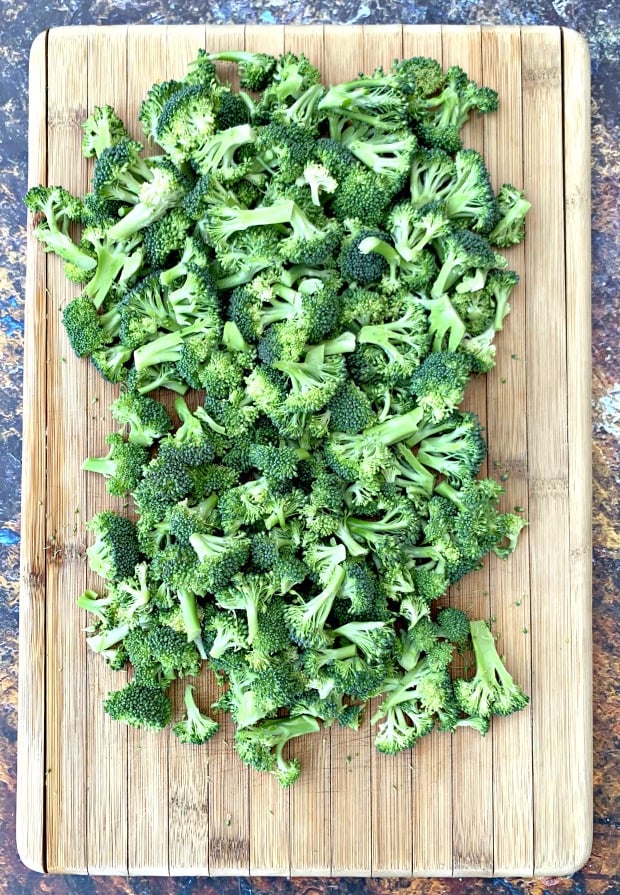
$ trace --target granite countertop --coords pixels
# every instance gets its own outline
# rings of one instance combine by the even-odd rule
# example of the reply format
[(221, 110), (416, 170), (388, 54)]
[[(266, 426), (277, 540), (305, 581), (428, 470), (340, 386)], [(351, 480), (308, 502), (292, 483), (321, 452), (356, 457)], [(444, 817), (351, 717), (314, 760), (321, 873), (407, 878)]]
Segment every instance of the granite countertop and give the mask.
[[(3, 120), (0, 138), (0, 467), (4, 470), (0, 490), (0, 895), (128, 892), (148, 895), (209, 893), (304, 893), (310, 895), (381, 893), (532, 893), (620, 893), (620, 712), (616, 642), (620, 631), (619, 575), (620, 367), (618, 360), (618, 270), (620, 266), (620, 123), (617, 116), (620, 105), (620, 6), (613, 0), (448, 0), (442, 3), (370, 0), (264, 0), (215, 0), (206, 11), (202, 3), (150, 0), (16, 0), (3, 6), (3, 36), (0, 46), (0, 104)], [(49, 27), (84, 24), (157, 24), (204, 23), (412, 23), (562, 25), (581, 31), (589, 45), (592, 60), (593, 254), (593, 484), (594, 510), (594, 843), (590, 861), (572, 878), (538, 880), (314, 880), (90, 878), (73, 876), (41, 877), (20, 864), (15, 845), (15, 792), (16, 770), (21, 421), (25, 216), (21, 199), (26, 189), (27, 149), (27, 70), (30, 45), (37, 33)]]

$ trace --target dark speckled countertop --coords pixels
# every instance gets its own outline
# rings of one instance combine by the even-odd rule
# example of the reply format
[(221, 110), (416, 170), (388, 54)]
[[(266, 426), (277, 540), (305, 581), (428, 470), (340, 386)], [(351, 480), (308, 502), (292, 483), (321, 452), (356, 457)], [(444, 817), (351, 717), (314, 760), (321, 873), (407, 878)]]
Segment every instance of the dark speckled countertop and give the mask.
[[(307, 895), (408, 893), (489, 895), (493, 893), (620, 893), (620, 717), (618, 644), (620, 640), (620, 503), (617, 492), (620, 479), (620, 364), (618, 360), (620, 239), (620, 65), (620, 4), (615, 0), (451, 0), (442, 3), (390, 2), (374, 0), (215, 0), (210, 5), (174, 0), (13, 0), (2, 4), (0, 62), (0, 468), (4, 471), (0, 484), (0, 895), (128, 892), (151, 895), (294, 893)], [(25, 216), (21, 199), (26, 187), (27, 151), (27, 64), (31, 42), (39, 31), (55, 26), (86, 24), (169, 24), (206, 22), (215, 23), (427, 23), (561, 25), (579, 30), (589, 42), (592, 64), (593, 238), (593, 359), (594, 579), (594, 845), (589, 863), (571, 879), (521, 880), (308, 880), (92, 878), (71, 876), (42, 878), (20, 864), (15, 847), (15, 803), (17, 704), (19, 541), (23, 303), (25, 244)]]

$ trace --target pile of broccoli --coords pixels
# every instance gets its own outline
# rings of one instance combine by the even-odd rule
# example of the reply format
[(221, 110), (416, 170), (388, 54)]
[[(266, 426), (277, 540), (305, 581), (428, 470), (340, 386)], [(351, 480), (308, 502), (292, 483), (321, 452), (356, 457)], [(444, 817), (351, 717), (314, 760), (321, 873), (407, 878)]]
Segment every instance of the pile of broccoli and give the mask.
[[(105, 477), (110, 494), (131, 498), (132, 517), (105, 510), (90, 520), (89, 566), (106, 582), (101, 594), (86, 590), (77, 603), (91, 614), (87, 643), (115, 669), (132, 667), (131, 681), (103, 703), (111, 718), (159, 731), (173, 721), (170, 684), (210, 668), (223, 687), (213, 710), (230, 713), (235, 725), (235, 748), (243, 761), (289, 785), (300, 775), (300, 764), (284, 747), (290, 740), (334, 723), (356, 728), (371, 697), (381, 697), (372, 719), (377, 749), (388, 754), (411, 748), (426, 733), (469, 725), (485, 734), (492, 716), (520, 710), (529, 701), (502, 663), (488, 625), (437, 601), (491, 552), (504, 559), (515, 549), (524, 518), (499, 509), (503, 486), (479, 474), (487, 452), (479, 418), (462, 407), (467, 383), (495, 366), (494, 336), (502, 329), (517, 276), (499, 250), (522, 241), (529, 201), (508, 183), (495, 194), (482, 155), (462, 145), (460, 130), (471, 114), (495, 111), (498, 94), (470, 81), (463, 71), (419, 56), (327, 88), (305, 56), (201, 51), (183, 79), (154, 84), (140, 108), (142, 130), (164, 153), (147, 159), (111, 106), (97, 107), (84, 123), (83, 153), (94, 161), (91, 191), (78, 199), (59, 186), (34, 186), (25, 197), (43, 247), (63, 259), (67, 277), (83, 289), (62, 311), (71, 347), (120, 389), (110, 411), (115, 424), (105, 456), (87, 458), (83, 469)], [(202, 744), (218, 731), (218, 722), (196, 704), (193, 684), (186, 685), (184, 717), (172, 726), (182, 742)], [(449, 670), (455, 653), (474, 653), (474, 677), (453, 679)], [(216, 75), (218, 61), (237, 62), (241, 88), (235, 92)], [(172, 414), (157, 400), (163, 388), (175, 395)]]

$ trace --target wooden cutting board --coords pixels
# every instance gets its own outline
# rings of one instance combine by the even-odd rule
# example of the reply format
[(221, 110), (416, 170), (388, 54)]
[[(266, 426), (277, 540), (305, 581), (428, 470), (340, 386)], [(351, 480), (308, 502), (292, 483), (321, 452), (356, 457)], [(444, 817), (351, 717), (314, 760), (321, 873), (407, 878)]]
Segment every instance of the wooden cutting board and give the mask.
[[(84, 564), (85, 519), (113, 503), (95, 478), (79, 470), (85, 456), (101, 453), (111, 424), (105, 410), (116, 392), (71, 354), (57, 312), (77, 291), (65, 281), (59, 260), (45, 255), (29, 232), (26, 300), (17, 837), (22, 861), (39, 871), (101, 874), (363, 876), (518, 876), (570, 874), (582, 865), (589, 854), (592, 823), (591, 703), (589, 61), (585, 43), (576, 33), (555, 28), (393, 27), (84, 27), (54, 29), (39, 36), (31, 49), (29, 183), (61, 184), (80, 195), (88, 187), (91, 165), (80, 157), (81, 122), (95, 105), (111, 103), (136, 135), (139, 104), (153, 81), (181, 76), (200, 47), (304, 52), (333, 83), (403, 56), (426, 55), (463, 67), (473, 79), (500, 90), (501, 110), (466, 126), (466, 144), (484, 151), (496, 187), (507, 180), (524, 189), (532, 203), (526, 242), (507, 254), (522, 279), (512, 298), (512, 313), (498, 339), (497, 369), (468, 393), (469, 407), (481, 415), (489, 442), (488, 473), (505, 478), (505, 507), (523, 506), (530, 525), (509, 561), (493, 560), (451, 595), (451, 600), (481, 617), (492, 617), (508, 667), (532, 698), (528, 710), (495, 722), (485, 739), (470, 730), (428, 736), (412, 752), (389, 758), (375, 752), (367, 722), (357, 732), (334, 728), (295, 746), (305, 768), (298, 784), (285, 791), (269, 776), (248, 771), (233, 755), (229, 725), (206, 747), (183, 747), (170, 733), (142, 734), (106, 719), (101, 698), (124, 679), (87, 650), (83, 630), (87, 619), (74, 603), (85, 586), (98, 586)], [(204, 705), (214, 698), (214, 683), (205, 677), (197, 694)]]

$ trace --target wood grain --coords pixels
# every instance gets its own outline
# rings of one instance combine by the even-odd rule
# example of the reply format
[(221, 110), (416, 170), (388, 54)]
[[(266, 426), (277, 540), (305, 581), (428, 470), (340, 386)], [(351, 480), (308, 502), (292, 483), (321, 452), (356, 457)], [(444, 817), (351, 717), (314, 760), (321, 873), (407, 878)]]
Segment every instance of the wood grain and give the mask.
[[(532, 204), (526, 242), (506, 253), (521, 282), (511, 296), (512, 312), (497, 340), (497, 368), (468, 392), (469, 407), (477, 411), (487, 428), (489, 475), (505, 477), (504, 508), (523, 507), (530, 524), (509, 561), (492, 560), (451, 594), (452, 603), (492, 618), (508, 667), (532, 697), (528, 710), (497, 721), (485, 740), (466, 730), (426, 737), (411, 753), (390, 757), (377, 754), (368, 722), (357, 731), (335, 727), (293, 745), (304, 766), (301, 780), (286, 792), (269, 776), (250, 773), (233, 753), (231, 720), (222, 718), (222, 731), (204, 747), (182, 747), (171, 733), (146, 734), (109, 722), (102, 710), (101, 697), (124, 681), (86, 651), (83, 629), (87, 619), (74, 605), (84, 586), (96, 584), (83, 563), (86, 517), (114, 504), (98, 479), (79, 470), (85, 456), (105, 452), (105, 436), (112, 427), (104, 411), (116, 393), (70, 353), (57, 311), (77, 292), (65, 279), (58, 259), (44, 254), (29, 229), (26, 299), (17, 836), (21, 860), (38, 871), (108, 874), (355, 876), (527, 876), (571, 873), (584, 863), (590, 848), (592, 784), (591, 711), (589, 173), (588, 54), (581, 37), (555, 28), (392, 26), (146, 26), (54, 29), (38, 38), (31, 53), (29, 183), (57, 183), (84, 193), (93, 163), (80, 162), (81, 121), (96, 104), (113, 103), (135, 137), (144, 141), (136, 116), (152, 82), (181, 76), (199, 48), (305, 52), (330, 84), (392, 62), (395, 57), (423, 55), (463, 67), (470, 76), (500, 91), (499, 113), (473, 120), (464, 131), (465, 143), (484, 152), (496, 190), (505, 181), (524, 188)], [(195, 681), (197, 702), (206, 709), (218, 696), (215, 681), (207, 675)], [(219, 73), (237, 87), (235, 66), (222, 64)], [(178, 717), (182, 711), (183, 683), (174, 688)]]

